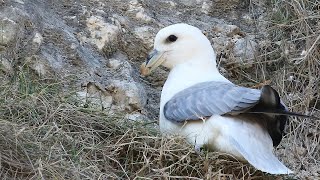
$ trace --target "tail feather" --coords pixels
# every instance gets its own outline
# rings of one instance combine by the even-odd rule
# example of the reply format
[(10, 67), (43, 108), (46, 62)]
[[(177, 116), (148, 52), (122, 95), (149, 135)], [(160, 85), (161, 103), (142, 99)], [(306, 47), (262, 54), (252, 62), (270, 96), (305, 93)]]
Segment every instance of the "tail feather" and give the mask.
[[(240, 154), (245, 159), (253, 166), (257, 169), (267, 173), (274, 174), (288, 174), (293, 173), (292, 171), (279, 161), (277, 157), (273, 153), (273, 141), (270, 135), (265, 127), (261, 126), (260, 121), (255, 122), (251, 121), (241, 121), (241, 118), (247, 119), (249, 117), (242, 117), (238, 116), (238, 118), (231, 119), (231, 120), (227, 118), (223, 121), (221, 134), (220, 138), (222, 139), (217, 144), (225, 144), (227, 141), (228, 143), (227, 149), (231, 149), (235, 150), (230, 152), (233, 154)], [(235, 151), (238, 153), (233, 153)]]
[(263, 109), (265, 110), (259, 109), (253, 109), (252, 111), (248, 112), (245, 113), (254, 114), (263, 114), (278, 115), (282, 115), (293, 116), (306, 118), (315, 119), (319, 119), (318, 117), (307, 115), (299, 113), (287, 111), (288, 110), (278, 109)]
[(258, 151), (254, 149), (241, 146), (235, 139), (231, 138), (230, 137), (230, 141), (242, 156), (253, 166), (257, 169), (264, 172), (272, 174), (290, 174), (294, 172), (288, 168), (278, 160), (278, 159), (272, 152), (272, 150), (266, 147), (261, 148), (257, 147), (263, 151)]
[(301, 113), (292, 112), (288, 111), (287, 107), (283, 104), (277, 91), (270, 86), (269, 85), (265, 85), (261, 90), (262, 91), (260, 99), (258, 104), (247, 112), (245, 113), (257, 113), (275, 115), (280, 115), (295, 116), (307, 118), (318, 119), (318, 118), (313, 116), (301, 114)]
[(276, 90), (274, 90), (270, 85), (265, 85), (261, 90), (261, 94), (260, 98), (259, 103), (252, 108), (242, 114), (255, 115), (261, 120), (261, 123), (264, 123), (267, 130), (273, 141), (273, 146), (278, 146), (282, 139), (285, 133), (284, 130), (289, 116), (293, 116), (314, 119), (319, 119), (316, 117), (312, 116), (294, 112), (290, 112), (283, 102), (281, 100), (279, 95)]

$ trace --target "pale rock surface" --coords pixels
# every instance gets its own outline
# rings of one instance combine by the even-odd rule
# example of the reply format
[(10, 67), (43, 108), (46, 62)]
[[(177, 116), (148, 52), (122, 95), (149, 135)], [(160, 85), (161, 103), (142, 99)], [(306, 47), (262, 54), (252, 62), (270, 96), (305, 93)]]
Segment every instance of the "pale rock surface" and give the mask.
[(0, 64), (1, 62), (0, 67), (0, 71), (4, 71), (4, 73), (11, 74), (13, 73), (13, 70), (12, 63), (7, 60), (8, 59), (3, 58), (1, 59), (0, 60)]
[(107, 64), (108, 67), (116, 70), (117, 69), (121, 68), (119, 67), (124, 63), (121, 63), (121, 61), (117, 59), (112, 59), (114, 58), (110, 59), (109, 60)]
[[(183, 22), (199, 27), (207, 36), (212, 43), (219, 59), (220, 70), (227, 75), (227, 70), (223, 67), (225, 63), (247, 63), (254, 53), (258, 46), (253, 43), (252, 49), (246, 45), (246, 37), (251, 42), (258, 42), (250, 35), (251, 27), (240, 20), (235, 21), (232, 14), (240, 1), (228, 1), (190, 0), (168, 1), (156, 0), (152, 1), (144, 0), (116, 1), (110, 0), (102, 1), (98, 0), (94, 1), (46, 1), (34, 0), (32, 1), (6, 1), (0, 8), (0, 26), (2, 39), (0, 38), (1, 75), (13, 73), (20, 64), (25, 64), (37, 75), (41, 77), (48, 77), (52, 76), (59, 77), (64, 84), (66, 93), (71, 90), (76, 92), (75, 98), (79, 100), (78, 106), (97, 109), (114, 113), (120, 112), (126, 114), (127, 119), (143, 119), (156, 120), (158, 115), (159, 97), (162, 86), (167, 76), (167, 70), (163, 68), (158, 69), (151, 77), (143, 78), (139, 76), (139, 66), (145, 59), (148, 53), (152, 48), (155, 35), (162, 28), (171, 24)], [(236, 17), (247, 18), (246, 14), (241, 14)], [(17, 57), (22, 57), (17, 61)]]
[(233, 62), (241, 64), (244, 63), (249, 64), (254, 62), (254, 56), (257, 51), (258, 45), (254, 40), (254, 37), (247, 35), (242, 31), (241, 31), (239, 27), (235, 25), (219, 24), (213, 28), (213, 30), (214, 34), (212, 39), (214, 48), (218, 54), (220, 53), (228, 55), (231, 59), (226, 59), (222, 58), (222, 61), (230, 63), (230, 60)]
[(32, 41), (33, 43), (39, 47), (43, 41), (43, 39), (42, 35), (38, 32), (36, 32)]
[(153, 28), (149, 26), (144, 26), (136, 28), (135, 28), (134, 32), (137, 38), (141, 40), (147, 47), (151, 49), (153, 45), (154, 36), (153, 29)]
[(80, 106), (84, 107), (89, 108), (100, 110), (106, 110), (108, 111), (112, 106), (113, 101), (113, 97), (104, 89), (92, 83), (88, 83), (86, 86), (86, 88), (82, 91), (77, 92), (75, 98), (79, 100), (81, 102)]
[(86, 22), (87, 27), (90, 32), (90, 36), (89, 38), (83, 37), (80, 38), (84, 41), (82, 42), (89, 42), (96, 45), (100, 51), (104, 47), (106, 43), (109, 43), (115, 39), (120, 31), (118, 27), (118, 26), (108, 23), (106, 23), (102, 17), (98, 16), (91, 16), (91, 17), (87, 19), (87, 24)]
[(0, 45), (4, 45), (4, 46), (8, 45), (11, 41), (12, 42), (16, 37), (17, 32), (18, 34), (19, 24), (17, 23), (13, 20), (8, 17), (4, 17), (0, 22)]
[(148, 118), (140, 113), (130, 113), (132, 114), (128, 114), (124, 117), (127, 119), (135, 121), (147, 120)]
[(146, 93), (144, 90), (143, 86), (137, 83), (126, 81), (117, 80), (114, 80), (110, 81), (108, 86), (106, 87), (107, 91), (111, 93), (114, 99), (114, 103), (121, 108), (130, 111), (128, 112), (132, 112), (136, 110), (141, 109), (145, 106), (147, 99)]
[(48, 63), (43, 59), (40, 57), (36, 55), (32, 55), (31, 57), (27, 57), (25, 58), (26, 62), (27, 63), (28, 63), (30, 68), (35, 71), (38, 76), (45, 77), (50, 72), (50, 68), (48, 67)]
[(131, 0), (129, 3), (129, 10), (127, 11), (134, 13), (135, 13), (135, 18), (139, 20), (146, 21), (144, 22), (149, 22), (153, 19), (144, 11), (146, 10), (143, 8), (141, 2), (140, 4), (138, 0)]
[(199, 0), (180, 0), (180, 2), (186, 6), (191, 6), (196, 4), (199, 3)]
[(252, 60), (254, 57), (257, 47), (257, 43), (251, 39), (250, 38), (241, 38), (235, 37), (233, 40), (234, 45), (233, 50), (234, 56), (237, 57), (237, 61), (239, 61), (239, 60), (243, 62), (248, 61), (252, 61)]

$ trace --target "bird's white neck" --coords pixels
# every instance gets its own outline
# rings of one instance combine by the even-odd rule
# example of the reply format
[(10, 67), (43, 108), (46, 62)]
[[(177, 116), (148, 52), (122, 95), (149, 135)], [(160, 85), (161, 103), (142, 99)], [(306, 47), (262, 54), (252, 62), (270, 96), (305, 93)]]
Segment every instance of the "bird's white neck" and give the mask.
[(200, 62), (196, 60), (191, 60), (187, 62), (179, 65), (178, 65), (171, 70), (169, 75), (163, 87), (161, 95), (161, 102), (160, 106), (163, 107), (166, 102), (171, 99), (174, 95), (182, 90), (187, 88), (198, 83), (209, 81), (218, 81), (231, 82), (228, 80), (219, 73), (216, 67), (216, 65), (214, 61), (208, 62)]

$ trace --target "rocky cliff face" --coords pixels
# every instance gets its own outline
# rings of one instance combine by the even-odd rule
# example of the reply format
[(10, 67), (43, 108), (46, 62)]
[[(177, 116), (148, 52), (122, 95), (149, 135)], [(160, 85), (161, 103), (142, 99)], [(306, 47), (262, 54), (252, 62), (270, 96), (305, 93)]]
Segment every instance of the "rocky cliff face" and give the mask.
[[(290, 109), (319, 116), (320, 103), (319, 98), (320, 40), (319, 31), (319, 2), (307, 1), (295, 1), (185, 0), (16, 0), (0, 0), (0, 76), (1, 88), (10, 93), (1, 92), (0, 105), (1, 124), (0, 133), (1, 172), (12, 172), (12, 178), (19, 172), (23, 177), (27, 171), (42, 178), (42, 168), (49, 170), (44, 177), (55, 177), (51, 173), (73, 178), (82, 177), (101, 178), (100, 173), (108, 172), (112, 169), (119, 174), (109, 177), (120, 177), (122, 171), (137, 174), (149, 168), (151, 175), (146, 173), (144, 177), (170, 177), (170, 175), (184, 176), (191, 171), (187, 167), (197, 168), (210, 163), (204, 161), (207, 157), (190, 155), (190, 148), (177, 148), (174, 142), (163, 145), (164, 140), (157, 136), (155, 144), (152, 137), (148, 138), (150, 129), (139, 142), (134, 139), (142, 133), (127, 125), (117, 124), (118, 117), (114, 119), (114, 126), (110, 126), (104, 115), (102, 118), (93, 117), (92, 109), (101, 114), (116, 114), (131, 120), (157, 121), (158, 117), (160, 91), (168, 73), (167, 69), (159, 68), (150, 77), (140, 77), (138, 69), (152, 48), (153, 40), (159, 29), (172, 24), (184, 22), (199, 27), (211, 42), (216, 52), (220, 71), (229, 79), (244, 86), (259, 87), (261, 82), (271, 83), (279, 92)], [(319, 121), (292, 118), (287, 127), (287, 134), (276, 152), (282, 161), (295, 171), (300, 178), (312, 177), (319, 180)], [(36, 106), (44, 102), (31, 94), (28, 100), (23, 93), (13, 97), (17, 91), (9, 88), (18, 88), (20, 81), (30, 82), (31, 78), (20, 73), (25, 71), (42, 80), (55, 79), (63, 88), (59, 102), (66, 96), (73, 102), (71, 111), (69, 101), (64, 105), (67, 110), (56, 108), (49, 109), (45, 106)], [(207, 168), (192, 170), (198, 178), (225, 177), (224, 166), (219, 166), (227, 161), (213, 161)], [(88, 151), (84, 151), (79, 161), (74, 158), (74, 147), (88, 146)], [(129, 153), (133, 152), (125, 170), (112, 161), (122, 161)], [(249, 175), (238, 162), (228, 169), (240, 168), (245, 174), (242, 178)], [(171, 149), (185, 149), (186, 154), (175, 151), (178, 155), (172, 155)], [(65, 147), (69, 148), (69, 161), (59, 161), (66, 158)], [(89, 175), (77, 170), (76, 162)], [(41, 162), (52, 155), (53, 159), (45, 162), (43, 167)], [(92, 175), (87, 168), (96, 165)], [(124, 146), (109, 146), (121, 141)], [(100, 147), (103, 152), (97, 153), (93, 149)], [(186, 157), (186, 164), (178, 164), (185, 161), (179, 157)], [(88, 164), (82, 163), (81, 158), (88, 160)], [(81, 129), (68, 128), (70, 124)], [(109, 158), (112, 163), (104, 167)], [(88, 109), (88, 113), (82, 113), (83, 109)], [(69, 163), (64, 170), (60, 168)], [(98, 162), (102, 156), (106, 159)], [(145, 164), (139, 163), (142, 158)], [(175, 169), (172, 164), (180, 167)], [(42, 95), (42, 89), (38, 94)]]
[[(43, 78), (55, 77), (59, 78), (67, 91), (76, 91), (75, 96), (82, 102), (81, 106), (101, 109), (110, 112), (125, 112), (130, 119), (157, 119), (159, 98), (161, 87), (167, 75), (167, 71), (163, 69), (158, 70), (155, 74), (147, 78), (140, 78), (138, 70), (139, 64), (143, 62), (148, 52), (152, 47), (154, 37), (158, 30), (170, 24), (183, 22), (199, 27), (209, 37), (217, 53), (220, 64), (243, 63), (253, 60), (257, 46), (257, 35), (252, 25), (254, 18), (259, 18), (263, 9), (259, 4), (254, 4), (256, 17), (249, 13), (249, 8), (247, 2), (233, 1), (226, 3), (222, 1), (194, 0), (163, 1), (159, 0), (133, 0), (129, 1), (119, 0), (109, 0), (103, 1), (99, 0), (81, 1), (70, 0), (64, 1), (14, 0), (2, 2), (0, 6), (0, 49), (2, 76), (13, 74), (16, 68), (27, 67)], [(228, 75), (222, 67), (221, 71)]]

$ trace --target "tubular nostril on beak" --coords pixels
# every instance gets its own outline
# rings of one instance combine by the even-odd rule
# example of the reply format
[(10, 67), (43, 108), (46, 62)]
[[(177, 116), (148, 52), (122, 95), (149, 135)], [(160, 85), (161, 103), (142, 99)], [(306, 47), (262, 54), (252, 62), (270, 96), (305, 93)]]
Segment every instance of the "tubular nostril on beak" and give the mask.
[(150, 60), (154, 55), (158, 53), (159, 52), (155, 49), (149, 53), (147, 57), (146, 64), (148, 64)]
[(140, 70), (142, 75), (147, 75), (151, 73), (151, 71), (152, 71), (163, 63), (165, 59), (163, 56), (165, 52), (159, 51), (158, 51), (154, 49), (153, 51), (149, 53), (145, 62), (141, 65)]
[(147, 59), (146, 61), (149, 62), (149, 61), (152, 57), (152, 55), (150, 54), (148, 54)]

